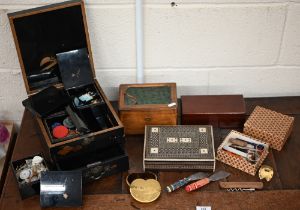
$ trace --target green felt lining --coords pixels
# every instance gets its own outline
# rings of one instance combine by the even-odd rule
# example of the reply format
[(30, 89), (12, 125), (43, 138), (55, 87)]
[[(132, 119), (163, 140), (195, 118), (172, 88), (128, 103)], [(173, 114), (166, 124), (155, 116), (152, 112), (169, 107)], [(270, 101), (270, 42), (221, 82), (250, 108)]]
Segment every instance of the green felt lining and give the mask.
[(155, 104), (169, 104), (172, 102), (171, 97), (171, 87), (167, 86), (161, 86), (159, 87), (130, 87), (126, 90), (125, 95), (125, 104), (128, 105), (136, 105)]

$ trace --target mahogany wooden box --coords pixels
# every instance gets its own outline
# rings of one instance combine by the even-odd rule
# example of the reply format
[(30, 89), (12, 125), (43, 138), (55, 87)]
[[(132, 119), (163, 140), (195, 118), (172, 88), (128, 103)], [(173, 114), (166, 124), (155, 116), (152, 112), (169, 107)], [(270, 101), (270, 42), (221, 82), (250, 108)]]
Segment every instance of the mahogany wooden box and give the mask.
[(245, 121), (245, 116), (246, 110), (243, 95), (192, 95), (188, 96), (181, 96), (182, 106), (182, 124), (189, 125), (203, 125), (207, 124), (222, 128), (229, 128), (242, 127)]
[(119, 114), (120, 118), (124, 125), (126, 134), (144, 134), (145, 129), (145, 125), (177, 125), (177, 102), (176, 83), (149, 83), (147, 84), (121, 84), (119, 88)]
[[(67, 158), (79, 152), (83, 155), (104, 149), (115, 145), (123, 147), (124, 143), (124, 127), (106, 96), (105, 95), (96, 78), (85, 12), (84, 2), (80, 0), (74, 0), (13, 13), (8, 15), (13, 36), (16, 47), (26, 89), (29, 98), (49, 86), (54, 86), (63, 91), (71, 98), (74, 99), (70, 105), (75, 113), (82, 119), (89, 128), (89, 132), (83, 133), (77, 133), (69, 138), (55, 139), (51, 132), (52, 127), (57, 121), (62, 122), (63, 118), (68, 116), (67, 113), (61, 110), (46, 117), (41, 117), (35, 116), (37, 124), (37, 130), (40, 135), (42, 144), (49, 159), (59, 158)], [(84, 70), (76, 67), (68, 69), (62, 74), (61, 66), (58, 66), (58, 55), (67, 52), (74, 52), (82, 50), (86, 51), (86, 58), (89, 71)], [(82, 106), (75, 105), (75, 98), (81, 94), (81, 91), (92, 91), (97, 97), (98, 101)], [(100, 125), (99, 121), (107, 123), (104, 127)]]

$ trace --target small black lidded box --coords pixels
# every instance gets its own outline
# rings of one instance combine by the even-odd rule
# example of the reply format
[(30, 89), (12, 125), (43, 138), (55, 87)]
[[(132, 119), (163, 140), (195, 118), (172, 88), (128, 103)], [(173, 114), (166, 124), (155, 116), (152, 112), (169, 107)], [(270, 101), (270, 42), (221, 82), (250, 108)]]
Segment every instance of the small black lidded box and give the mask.
[(45, 171), (47, 172), (42, 172), (41, 176), (40, 185), (40, 203), (41, 207), (75, 207), (82, 206), (82, 176), (81, 171)]
[(24, 81), (29, 100), (25, 101), (24, 105), (35, 114), (37, 125), (45, 151), (48, 158), (69, 159), (78, 154), (83, 155), (90, 154), (116, 146), (123, 148), (124, 140), (124, 128), (112, 106), (105, 95), (96, 78), (88, 32), (84, 3), (80, 0), (74, 0), (51, 5), (13, 13), (8, 15), (18, 55)]
[(31, 156), (18, 160), (13, 161), (12, 160), (11, 165), (21, 197), (23, 199), (30, 197), (34, 195), (40, 194), (40, 182), (41, 174), (43, 171), (47, 171), (50, 169), (49, 166), (41, 154), (37, 154), (39, 155)]

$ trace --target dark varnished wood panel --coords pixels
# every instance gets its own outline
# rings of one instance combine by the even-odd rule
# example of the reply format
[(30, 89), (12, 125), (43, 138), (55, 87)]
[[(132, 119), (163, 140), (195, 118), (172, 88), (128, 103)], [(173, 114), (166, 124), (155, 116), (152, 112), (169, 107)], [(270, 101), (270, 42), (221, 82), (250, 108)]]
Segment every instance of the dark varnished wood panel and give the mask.
[[(230, 210), (241, 209), (245, 210), (256, 209), (299, 209), (300, 203), (299, 196), (300, 198), (300, 191), (292, 190), (287, 190), (283, 191), (263, 191), (252, 193), (244, 192), (240, 193), (234, 192), (195, 192), (188, 194), (184, 192), (177, 191), (171, 194), (163, 193), (158, 200), (148, 204), (143, 204), (135, 201), (127, 194), (107, 195), (109, 194), (97, 195), (85, 195), (83, 198), (84, 209), (111, 209), (162, 209), (189, 209), (194, 210), (196, 206), (210, 206), (214, 209)], [(0, 204), (0, 209), (29, 209), (36, 210), (40, 209), (38, 196), (34, 196), (34, 197), (27, 199), (22, 202), (16, 202), (13, 197), (8, 198)], [(66, 208), (46, 208), (50, 210), (63, 210)], [(81, 207), (71, 209), (82, 209)]]
[(293, 130), (290, 137), (287, 141), (282, 150), (280, 151), (273, 150), (274, 156), (276, 163), (278, 172), (282, 183), (282, 187), (285, 189), (300, 189), (300, 115), (296, 115)]

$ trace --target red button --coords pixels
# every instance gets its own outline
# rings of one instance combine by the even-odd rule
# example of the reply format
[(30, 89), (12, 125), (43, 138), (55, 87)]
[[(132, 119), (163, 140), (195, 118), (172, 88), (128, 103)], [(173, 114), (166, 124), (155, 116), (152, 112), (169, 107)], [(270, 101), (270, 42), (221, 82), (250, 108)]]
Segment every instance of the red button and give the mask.
[(53, 131), (53, 136), (56, 138), (63, 138), (67, 136), (69, 132), (69, 131), (65, 126), (59, 125), (60, 126), (56, 126), (53, 130), (52, 133)]

